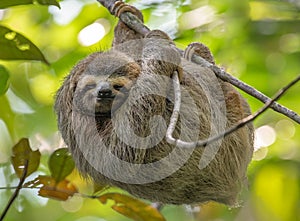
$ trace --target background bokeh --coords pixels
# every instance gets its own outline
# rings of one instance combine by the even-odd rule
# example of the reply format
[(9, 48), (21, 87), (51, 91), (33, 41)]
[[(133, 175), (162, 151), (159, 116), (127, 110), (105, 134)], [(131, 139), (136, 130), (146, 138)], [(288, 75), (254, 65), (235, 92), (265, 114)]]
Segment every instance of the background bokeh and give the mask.
[[(61, 9), (55, 6), (44, 6), (36, 4), (11, 7), (0, 11), (0, 24), (10, 28), (26, 36), (40, 48), (50, 65), (37, 61), (8, 61), (0, 60), (0, 64), (6, 68), (10, 75), (9, 88), (5, 94), (0, 96), (0, 187), (15, 186), (18, 181), (10, 162), (11, 148), (21, 137), (29, 137), (32, 148), (42, 151), (42, 162), (39, 171), (28, 177), (32, 179), (39, 174), (48, 174), (47, 160), (50, 154), (56, 149), (64, 146), (57, 131), (56, 119), (53, 109), (54, 96), (64, 77), (78, 60), (95, 51), (109, 49), (112, 41), (114, 26), (118, 20), (95, 0), (64, 0), (60, 2)], [(146, 25), (152, 29), (160, 29), (168, 33), (182, 49), (191, 42), (200, 41), (207, 45), (214, 54), (217, 64), (224, 68), (233, 75), (269, 96), (285, 85), (300, 73), (300, 2), (286, 0), (242, 1), (224, 0), (220, 1), (198, 0), (179, 0), (175, 1), (159, 0), (126, 1), (143, 11)], [(249, 179), (249, 191), (244, 191), (241, 196), (242, 207), (231, 208), (215, 203), (210, 203), (193, 208), (182, 206), (167, 206), (161, 211), (168, 221), (196, 220), (215, 221), (263, 221), (267, 220), (282, 221), (300, 221), (300, 127), (288, 118), (271, 110), (269, 110), (254, 122), (256, 129), (255, 153), (248, 171)], [(35, 190), (23, 189), (6, 218), (7, 221), (23, 220), (64, 221), (74, 220), (107, 221), (129, 220), (113, 211), (108, 205), (102, 205), (97, 201), (76, 196), (65, 203), (40, 197)], [(300, 114), (300, 85), (295, 85), (279, 102)], [(14, 190), (0, 189), (0, 214)], [(77, 181), (81, 192), (89, 193), (91, 187), (80, 180), (80, 176), (75, 172), (68, 178)], [(242, 92), (254, 112), (263, 105), (258, 100)]]

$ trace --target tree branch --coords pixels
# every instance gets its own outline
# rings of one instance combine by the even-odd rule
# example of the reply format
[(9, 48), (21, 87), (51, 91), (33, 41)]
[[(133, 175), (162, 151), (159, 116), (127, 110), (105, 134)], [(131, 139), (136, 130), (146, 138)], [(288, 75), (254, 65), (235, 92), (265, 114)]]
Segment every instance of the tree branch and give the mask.
[[(247, 84), (239, 80), (226, 72), (220, 68), (208, 62), (204, 59), (199, 56), (193, 55), (192, 61), (205, 67), (209, 68), (214, 71), (215, 75), (219, 78), (226, 82), (230, 83), (250, 95), (265, 103), (269, 102), (272, 99), (270, 98), (254, 88)], [(125, 12), (120, 15), (120, 20), (130, 27), (132, 29), (139, 33), (144, 35), (149, 32), (149, 28), (144, 25), (136, 16), (129, 12)], [(281, 105), (276, 102), (272, 102), (270, 108), (288, 117), (296, 122), (300, 124), (300, 116), (295, 112)], [(113, 6), (118, 1), (114, 0), (96, 0), (109, 10), (110, 13), (113, 14)], [(182, 55), (184, 51), (177, 49)]]
[[(130, 28), (143, 35), (145, 35), (151, 30), (141, 22), (138, 18), (138, 17), (133, 14), (129, 12), (125, 12), (120, 15), (120, 20), (124, 23)], [(123, 1), (115, 0), (96, 0), (109, 10), (109, 12), (113, 15), (115, 15), (113, 10), (116, 2), (121, 2)]]
[(19, 193), (19, 192), (22, 188), (24, 182), (26, 178), (28, 167), (29, 162), (30, 161), (26, 160), (24, 166), (23, 172), (21, 177), (20, 178), (19, 183), (14, 193), (11, 197), (5, 208), (0, 217), (0, 221), (2, 221), (5, 217), (8, 211), (12, 205), (14, 201), (17, 197)]
[(96, 0), (101, 4), (106, 8), (107, 8), (110, 13), (113, 14), (113, 12), (112, 12), (114, 4), (119, 0)]
[(275, 95), (273, 99), (268, 100), (262, 108), (255, 113), (244, 118), (240, 121), (234, 126), (222, 133), (203, 141), (201, 140), (194, 142), (187, 142), (177, 139), (175, 139), (172, 135), (174, 131), (175, 127), (177, 123), (179, 114), (181, 99), (180, 85), (177, 73), (175, 72), (173, 76), (174, 86), (174, 93), (175, 99), (173, 113), (171, 117), (170, 123), (167, 130), (166, 137), (167, 142), (178, 147), (183, 148), (193, 148), (207, 145), (213, 142), (230, 134), (240, 128), (251, 122), (263, 113), (274, 104), (274, 102), (284, 95), (285, 92), (294, 85), (300, 80), (300, 75), (292, 81), (286, 86), (279, 90)]
[[(239, 80), (226, 72), (220, 68), (214, 65), (213, 65), (204, 59), (198, 56), (193, 56), (192, 61), (201, 65), (209, 68), (213, 70), (217, 77), (229, 83), (230, 83), (250, 95), (265, 103), (269, 102), (271, 99), (259, 91), (247, 84)], [(295, 112), (283, 106), (276, 102), (273, 102), (270, 107), (271, 108), (277, 112), (287, 116), (293, 120), (298, 123), (300, 123), (300, 116)]]
[(175, 129), (178, 119), (180, 110), (181, 102), (181, 94), (180, 83), (178, 73), (177, 71), (173, 73), (172, 79), (173, 77), (174, 96), (174, 105), (172, 114), (170, 118), (170, 122), (166, 133), (166, 141), (171, 144), (176, 144), (178, 140), (175, 139), (172, 135)]

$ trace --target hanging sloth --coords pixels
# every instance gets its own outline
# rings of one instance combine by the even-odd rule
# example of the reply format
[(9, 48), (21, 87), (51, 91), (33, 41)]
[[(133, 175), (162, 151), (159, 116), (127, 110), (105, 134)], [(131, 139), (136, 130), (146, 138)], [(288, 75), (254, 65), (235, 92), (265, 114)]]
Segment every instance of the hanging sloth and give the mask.
[[(151, 201), (172, 204), (194, 204), (213, 200), (221, 203), (233, 205), (243, 185), (247, 182), (246, 171), (253, 152), (253, 126), (249, 124), (221, 139), (204, 147), (180, 148), (167, 142), (165, 136), (174, 106), (174, 84), (172, 77), (175, 72), (179, 74), (182, 97), (179, 117), (173, 135), (177, 139), (191, 142), (206, 139), (222, 132), (250, 114), (250, 110), (246, 101), (231, 85), (216, 78), (213, 71), (192, 62), (190, 58), (195, 54), (214, 64), (213, 57), (207, 47), (199, 43), (190, 44), (182, 57), (175, 47), (173, 42), (164, 32), (156, 30), (150, 32), (144, 37), (130, 29), (120, 21), (115, 30), (115, 36), (112, 49), (105, 52), (97, 52), (88, 56), (77, 64), (65, 79), (56, 96), (55, 110), (57, 114), (59, 130), (73, 157), (77, 167), (82, 174), (91, 178), (97, 183), (120, 187), (134, 195)], [(126, 5), (118, 5), (118, 14), (128, 9), (142, 19), (140, 12)]]

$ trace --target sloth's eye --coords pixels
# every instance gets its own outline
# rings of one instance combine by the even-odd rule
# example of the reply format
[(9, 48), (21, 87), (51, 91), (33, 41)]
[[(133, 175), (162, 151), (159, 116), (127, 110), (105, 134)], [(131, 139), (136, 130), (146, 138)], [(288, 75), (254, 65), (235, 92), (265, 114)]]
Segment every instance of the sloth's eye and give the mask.
[(88, 90), (92, 89), (96, 87), (96, 84), (94, 83), (92, 84), (88, 84), (85, 86), (86, 90)]
[(114, 85), (113, 88), (118, 91), (120, 91), (123, 87), (123, 85)]

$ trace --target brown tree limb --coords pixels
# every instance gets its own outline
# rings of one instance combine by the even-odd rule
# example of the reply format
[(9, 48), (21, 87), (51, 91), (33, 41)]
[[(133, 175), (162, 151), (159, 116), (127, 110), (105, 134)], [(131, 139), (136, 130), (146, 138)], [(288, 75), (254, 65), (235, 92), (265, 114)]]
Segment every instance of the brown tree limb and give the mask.
[[(122, 22), (123, 22), (130, 28), (143, 35), (145, 35), (151, 30), (141, 22), (138, 17), (133, 14), (129, 12), (125, 12), (121, 14), (120, 15), (119, 17)], [(116, 2), (121, 2), (123, 1), (115, 0), (96, 0), (109, 10), (109, 11), (112, 15), (116, 15), (114, 13), (114, 6)]]
[(278, 91), (273, 98), (267, 101), (264, 106), (255, 113), (244, 118), (240, 121), (234, 126), (222, 133), (212, 137), (206, 140), (201, 140), (194, 142), (187, 142), (177, 139), (172, 136), (174, 130), (177, 123), (178, 118), (179, 114), (181, 99), (180, 85), (177, 73), (175, 72), (173, 76), (174, 86), (174, 93), (175, 99), (173, 113), (171, 117), (170, 123), (167, 130), (166, 137), (167, 142), (181, 148), (189, 148), (202, 147), (207, 145), (211, 143), (228, 135), (249, 123), (253, 121), (259, 116), (267, 110), (277, 100), (284, 95), (284, 93), (299, 81), (300, 81), (300, 75), (292, 81), (287, 85)]
[(26, 159), (25, 163), (22, 175), (21, 175), (18, 186), (16, 187), (15, 191), (11, 197), (5, 208), (0, 217), (0, 221), (4, 220), (5, 217), (8, 211), (17, 197), (19, 193), (22, 188), (23, 185), (26, 178), (28, 167), (29, 161), (27, 160)]
[[(220, 68), (208, 62), (204, 59), (198, 56), (193, 55), (192, 61), (205, 67), (207, 67), (214, 71), (215, 75), (219, 78), (226, 82), (230, 83), (250, 95), (265, 103), (269, 102), (272, 99), (270, 98), (254, 88), (247, 84), (239, 80), (226, 72)], [(121, 21), (137, 32), (144, 35), (149, 32), (149, 28), (144, 25), (136, 16), (129, 12), (125, 12), (120, 15)], [(300, 124), (300, 116), (295, 112), (281, 105), (276, 102), (272, 102), (270, 108), (288, 117), (296, 122)], [(110, 13), (113, 14), (113, 6), (118, 1), (114, 0), (96, 0), (109, 10)], [(178, 48), (178, 50), (182, 55), (183, 51)]]
[(113, 12), (112, 12), (114, 4), (119, 0), (96, 0), (106, 8), (108, 9), (111, 14), (113, 14)]

